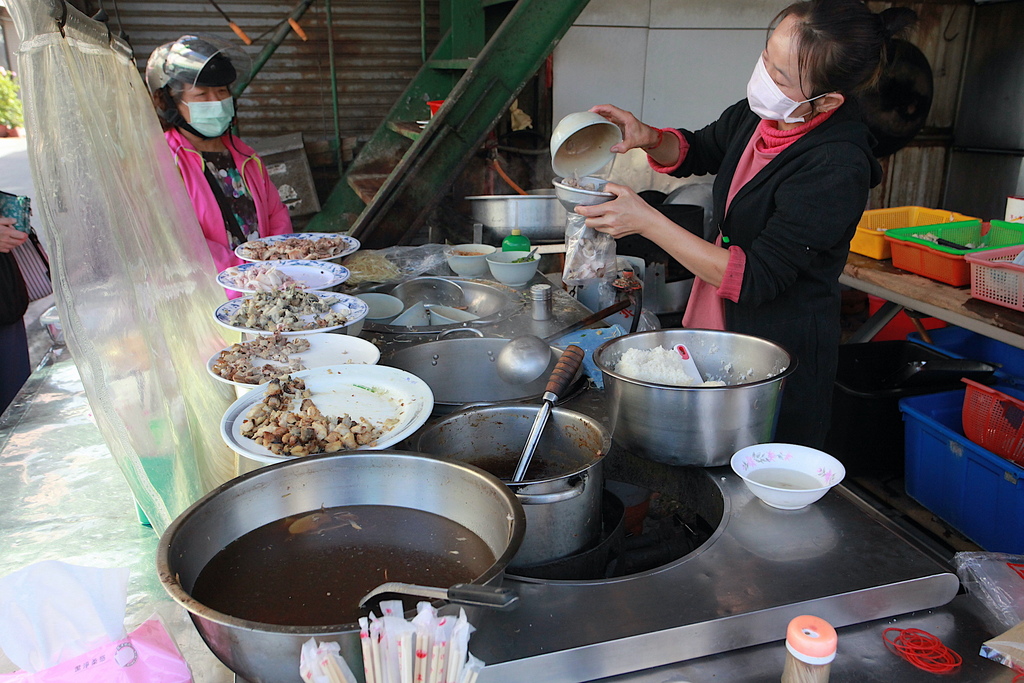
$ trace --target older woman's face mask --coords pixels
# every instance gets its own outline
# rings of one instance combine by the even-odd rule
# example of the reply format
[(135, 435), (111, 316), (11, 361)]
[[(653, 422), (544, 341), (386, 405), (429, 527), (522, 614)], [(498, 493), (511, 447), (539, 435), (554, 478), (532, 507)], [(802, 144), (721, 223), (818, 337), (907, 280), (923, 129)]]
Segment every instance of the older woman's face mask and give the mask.
[(182, 115), (191, 126), (202, 135), (211, 138), (216, 138), (226, 133), (235, 115), (234, 102), (230, 92), (227, 87), (212, 87), (192, 86), (186, 88), (182, 95), (179, 109)]
[(190, 112), (188, 117), (190, 125), (203, 135), (211, 138), (218, 137), (226, 133), (235, 115), (233, 98), (229, 97), (227, 99), (216, 101), (201, 101), (184, 103)]

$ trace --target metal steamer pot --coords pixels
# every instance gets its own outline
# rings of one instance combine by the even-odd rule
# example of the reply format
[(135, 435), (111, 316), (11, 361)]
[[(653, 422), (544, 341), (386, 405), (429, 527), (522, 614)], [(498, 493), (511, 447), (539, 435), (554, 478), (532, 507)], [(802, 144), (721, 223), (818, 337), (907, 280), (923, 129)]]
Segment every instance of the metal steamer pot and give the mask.
[(466, 197), (473, 219), (484, 225), (484, 239), (497, 243), (510, 234), (513, 229), (517, 229), (534, 243), (556, 242), (564, 239), (565, 224), (567, 212), (554, 195), (554, 189), (530, 190), (528, 195), (482, 195)]
[[(552, 346), (549, 364), (542, 376), (531, 382), (520, 384), (507, 383), (498, 375), (495, 361), (502, 348), (508, 343), (509, 339), (484, 337), (479, 330), (467, 328), (443, 332), (436, 341), (402, 347), (387, 353), (381, 360), (382, 364), (402, 369), (419, 377), (429, 385), (434, 395), (434, 414), (447, 414), (469, 403), (492, 403), (533, 399), (540, 400), (549, 377), (562, 353), (560, 349)], [(571, 394), (583, 377), (580, 371), (567, 394)], [(476, 336), (456, 338), (448, 335), (455, 332), (476, 334)]]
[(591, 417), (562, 408), (554, 408), (523, 483), (509, 483), (540, 406), (532, 405), (503, 404), (467, 409), (450, 415), (421, 432), (417, 444), (418, 450), (450, 460), (471, 464), (491, 472), (504, 480), (524, 507), (528, 529), (521, 547), (509, 565), (509, 569), (543, 564), (584, 550), (599, 539), (601, 531), (601, 503), (603, 484), (603, 459), (611, 445), (611, 436), (604, 426)]
[[(351, 505), (383, 505), (404, 507), (434, 513), (467, 527), (487, 544), (497, 560), (471, 583), (494, 585), (501, 583), (507, 563), (519, 549), (526, 528), (522, 505), (498, 479), (478, 468), (408, 452), (385, 450), (311, 456), (268, 466), (232, 480), (203, 497), (173, 521), (160, 538), (156, 561), (159, 579), (172, 598), (186, 608), (206, 644), (227, 667), (251, 683), (301, 683), (298, 667), (301, 645), (311, 637), (339, 642), (342, 654), (354, 669), (362, 670), (358, 623), (323, 626), (283, 626), (244, 620), (214, 610), (196, 601), (190, 594), (201, 571), (219, 551), (248, 532), (275, 521), (317, 509)], [(473, 618), (479, 608), (466, 608)]]
[[(734, 452), (749, 445), (773, 441), (785, 379), (795, 370), (797, 361), (781, 346), (765, 339), (731, 332), (691, 329), (670, 329), (634, 333), (610, 340), (594, 351), (592, 358), (604, 377), (604, 390), (616, 444), (640, 457), (665, 464), (710, 467), (727, 465)], [(616, 370), (619, 360), (627, 349), (673, 348), (679, 342), (686, 345), (705, 380), (723, 380), (727, 386), (676, 386), (643, 381), (627, 376)]]

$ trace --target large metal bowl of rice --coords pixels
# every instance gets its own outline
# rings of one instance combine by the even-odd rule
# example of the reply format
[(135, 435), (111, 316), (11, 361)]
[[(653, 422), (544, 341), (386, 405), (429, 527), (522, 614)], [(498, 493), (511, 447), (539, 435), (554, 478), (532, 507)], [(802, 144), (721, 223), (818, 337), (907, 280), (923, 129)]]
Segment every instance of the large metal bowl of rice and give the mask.
[[(758, 337), (722, 331), (687, 329), (642, 331), (609, 340), (593, 353), (595, 363), (602, 373), (615, 444), (639, 456), (668, 465), (709, 467), (727, 465), (733, 453), (746, 446), (773, 441), (784, 382), (796, 367), (796, 359), (778, 344)], [(699, 384), (684, 374), (674, 347), (678, 344), (685, 344), (705, 381)]]

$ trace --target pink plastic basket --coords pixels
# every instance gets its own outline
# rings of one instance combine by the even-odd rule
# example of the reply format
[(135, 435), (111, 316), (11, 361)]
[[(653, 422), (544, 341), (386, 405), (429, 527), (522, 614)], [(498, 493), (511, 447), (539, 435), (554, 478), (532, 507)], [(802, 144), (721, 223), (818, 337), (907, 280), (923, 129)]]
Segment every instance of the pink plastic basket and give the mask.
[(1024, 245), (1013, 246), (965, 254), (966, 261), (970, 264), (971, 274), (971, 293), (972, 297), (1024, 312), (1024, 267), (1011, 262), (1024, 249)]

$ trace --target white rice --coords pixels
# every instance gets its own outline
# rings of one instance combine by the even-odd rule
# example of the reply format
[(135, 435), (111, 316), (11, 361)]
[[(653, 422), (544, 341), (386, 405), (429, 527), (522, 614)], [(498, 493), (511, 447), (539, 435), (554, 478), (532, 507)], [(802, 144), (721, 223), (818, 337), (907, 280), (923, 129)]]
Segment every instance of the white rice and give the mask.
[[(628, 348), (621, 356), (615, 367), (616, 372), (633, 379), (654, 383), (677, 386), (693, 386), (702, 384), (699, 378), (692, 377), (687, 373), (682, 360), (676, 351), (661, 347), (649, 349)], [(718, 385), (724, 384), (718, 381)]]

